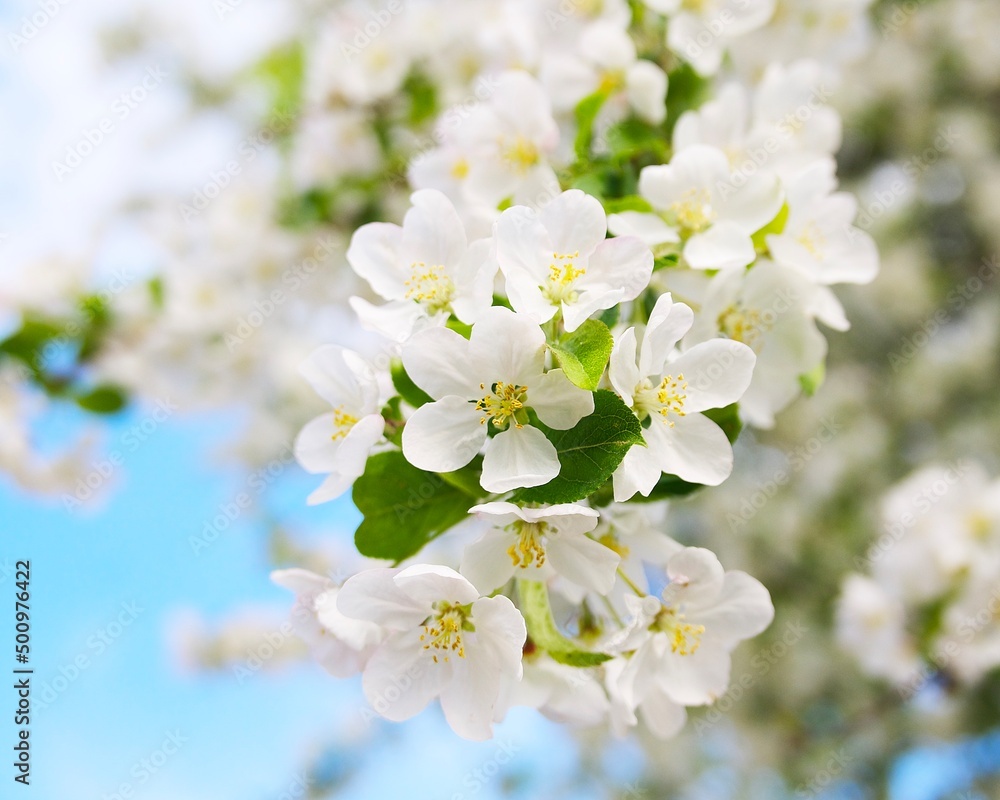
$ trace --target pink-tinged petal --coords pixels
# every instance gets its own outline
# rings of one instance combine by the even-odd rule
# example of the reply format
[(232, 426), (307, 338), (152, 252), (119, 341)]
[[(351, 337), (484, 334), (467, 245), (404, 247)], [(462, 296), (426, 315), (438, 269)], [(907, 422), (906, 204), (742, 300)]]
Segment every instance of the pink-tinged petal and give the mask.
[(680, 604), (685, 612), (688, 608), (701, 609), (711, 607), (721, 596), (725, 586), (725, 572), (715, 554), (708, 549), (696, 547), (686, 547), (671, 558), (666, 569), (670, 583), (664, 591), (665, 601), (672, 605)]
[(471, 646), (466, 648), (465, 658), (452, 657), (453, 678), (441, 692), (440, 703), (447, 722), (454, 732), (462, 738), (473, 741), (485, 741), (493, 736), (492, 724), (501, 686), (501, 671), (488, 653)]
[(391, 630), (408, 630), (421, 624), (432, 610), (430, 603), (419, 603), (398, 588), (393, 579), (398, 570), (386, 568), (374, 568), (358, 573), (347, 580), (341, 588), (337, 600), (337, 610), (347, 617), (372, 622)]
[(472, 582), (480, 593), (487, 595), (507, 583), (514, 574), (515, 567), (508, 551), (515, 542), (516, 534), (501, 530), (493, 530), (486, 533), (482, 538), (466, 547), (462, 556), (460, 571)]
[(667, 293), (658, 298), (651, 313), (644, 333), (639, 355), (639, 373), (643, 378), (662, 374), (664, 365), (678, 342), (693, 325), (693, 311), (686, 304), (673, 302), (671, 294)]
[(447, 396), (442, 399), (418, 408), (403, 427), (402, 448), (407, 461), (418, 468), (435, 472), (449, 472), (459, 469), (469, 463), (479, 452), (487, 438), (487, 429), (473, 403), (456, 396)]
[(585, 258), (595, 250), (605, 239), (607, 231), (607, 222), (605, 213), (600, 201), (580, 190), (574, 189), (561, 193), (542, 208), (539, 214), (540, 221), (547, 231), (553, 250), (549, 255), (556, 253), (563, 256), (578, 253)]
[(567, 430), (573, 427), (583, 418), (593, 413), (594, 409), (593, 394), (574, 385), (565, 375), (561, 369), (554, 369), (537, 378), (528, 390), (528, 403), (545, 425), (558, 430)]
[(409, 719), (421, 712), (450, 682), (453, 672), (451, 662), (434, 663), (419, 641), (420, 628), (392, 636), (375, 650), (364, 670), (362, 684), (365, 697), (374, 710), (386, 719), (399, 722)]
[(607, 547), (581, 534), (575, 535), (566, 533), (550, 536), (546, 548), (549, 562), (555, 571), (577, 585), (585, 587), (604, 595), (608, 594), (614, 586), (617, 568), (621, 560), (619, 554)]
[(490, 492), (501, 493), (517, 488), (537, 486), (547, 483), (558, 475), (560, 466), (556, 449), (539, 429), (528, 426), (517, 428), (512, 426), (493, 438), (485, 453), (481, 481), (482, 487)]
[(470, 340), (469, 355), (466, 364), (475, 369), (477, 375), (483, 375), (486, 388), (498, 381), (530, 386), (541, 374), (544, 362), (545, 335), (536, 323), (504, 307), (494, 307), (487, 310), (473, 328)]
[(649, 449), (655, 454), (661, 470), (690, 482), (713, 486), (718, 485), (728, 477), (732, 470), (733, 462), (732, 448), (725, 434), (718, 425), (702, 415), (697, 413), (681, 417), (670, 415), (671, 428), (657, 415), (653, 415), (651, 425), (643, 432)]
[(399, 253), (404, 270), (412, 272), (416, 266), (423, 264), (427, 266), (442, 266), (448, 269), (457, 265), (466, 252), (467, 240), (463, 224), (450, 200), (440, 191), (433, 189), (415, 191), (411, 197), (412, 208), (405, 215)]
[(357, 274), (368, 282), (376, 293), (387, 300), (404, 300), (407, 290), (404, 282), (409, 276), (408, 271), (404, 270), (401, 260), (400, 249), (403, 233), (402, 228), (394, 224), (375, 222), (361, 226), (353, 235), (346, 255), (348, 262)]
[(626, 404), (631, 407), (633, 403), (633, 393), (642, 379), (640, 372), (636, 364), (636, 356), (637, 344), (635, 328), (629, 328), (619, 336), (615, 343), (610, 357), (608, 375), (612, 385)]
[(469, 342), (459, 334), (446, 327), (427, 329), (414, 334), (404, 347), (402, 353), (403, 365), (411, 379), (422, 389), (436, 399), (451, 395), (470, 399), (478, 395), (478, 382), (469, 369), (474, 363), (470, 354)]
[(753, 262), (756, 257), (756, 252), (750, 236), (738, 227), (728, 222), (718, 222), (706, 231), (693, 235), (685, 245), (683, 254), (690, 267), (694, 269), (734, 269), (744, 267)]
[(639, 710), (642, 720), (653, 735), (662, 740), (671, 738), (679, 733), (687, 722), (687, 714), (684, 706), (671, 700), (663, 690), (655, 689), (644, 698)]
[(726, 339), (714, 339), (694, 346), (666, 367), (675, 377), (682, 374), (687, 385), (684, 407), (685, 413), (694, 413), (709, 409), (722, 408), (739, 400), (749, 387), (757, 359), (752, 349), (742, 343)]
[(732, 648), (739, 642), (757, 635), (770, 625), (774, 616), (774, 609), (768, 590), (758, 581), (742, 571), (726, 572), (721, 594), (705, 608), (691, 608), (688, 615), (692, 622), (705, 626), (705, 636), (720, 641), (726, 648)]
[[(581, 280), (581, 286), (587, 291), (595, 282), (607, 289), (622, 289), (621, 300), (633, 300), (649, 285), (653, 267), (653, 255), (648, 246), (635, 236), (623, 236), (602, 241), (591, 255), (587, 265), (587, 272)], [(607, 309), (610, 305), (599, 307)]]
[(663, 473), (656, 455), (649, 447), (638, 445), (632, 445), (622, 462), (613, 474), (613, 483), (615, 502), (625, 502), (631, 498), (637, 493), (648, 497)]
[(364, 359), (354, 352), (335, 345), (326, 345), (312, 352), (299, 366), (300, 374), (307, 380), (318, 395), (335, 407), (343, 405), (351, 412), (372, 411), (376, 405), (378, 391), (374, 370)]
[(468, 580), (451, 568), (434, 564), (418, 564), (402, 570), (394, 575), (394, 582), (399, 589), (416, 603), (427, 606), (431, 606), (440, 601), (465, 605), (479, 598), (480, 594)]
[(660, 244), (675, 243), (680, 241), (680, 237), (676, 229), (667, 224), (663, 219), (656, 214), (632, 211), (626, 211), (608, 216), (608, 227), (615, 236), (629, 236), (638, 238), (650, 248)]
[(658, 688), (675, 702), (686, 706), (710, 704), (723, 695), (728, 688), (731, 665), (730, 653), (718, 643), (703, 640), (697, 650), (689, 655), (669, 652), (659, 661), (660, 667), (657, 677)]

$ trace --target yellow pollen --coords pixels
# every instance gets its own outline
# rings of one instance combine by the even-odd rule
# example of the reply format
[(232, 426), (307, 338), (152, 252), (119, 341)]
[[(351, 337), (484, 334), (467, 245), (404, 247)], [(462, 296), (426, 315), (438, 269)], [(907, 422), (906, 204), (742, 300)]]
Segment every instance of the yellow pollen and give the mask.
[(727, 338), (744, 343), (755, 350), (759, 350), (760, 340), (763, 333), (770, 329), (773, 323), (767, 321), (759, 311), (745, 308), (740, 304), (733, 304), (726, 309), (718, 316), (717, 323), (719, 329)]
[[(419, 638), (423, 645), (423, 649), (440, 651), (444, 662), (449, 662), (451, 654), (456, 654), (461, 658), (465, 657), (464, 644), (462, 638), (462, 631), (472, 629), (467, 623), (467, 614), (460, 605), (443, 604), (437, 613), (426, 621), (423, 626), (424, 632)], [(435, 663), (439, 663), (438, 653), (433, 653), (432, 658)]]
[(423, 262), (412, 262), (411, 267), (411, 277), (403, 283), (407, 288), (405, 298), (416, 302), (426, 307), (429, 312), (435, 313), (448, 309), (455, 292), (455, 287), (453, 282), (447, 274), (443, 265), (428, 265)]
[(702, 12), (705, 10), (706, 0), (682, 0), (681, 6), (682, 10), (697, 14)]
[(631, 549), (624, 545), (613, 531), (609, 531), (597, 539), (598, 542), (618, 554), (622, 560), (628, 558)]
[(331, 438), (335, 441), (345, 438), (355, 424), (359, 421), (357, 417), (350, 414), (345, 411), (343, 405), (333, 410), (333, 416), (334, 432)]
[(610, 94), (623, 88), (625, 84), (625, 76), (623, 71), (619, 70), (610, 70), (602, 73), (600, 82), (597, 91), (607, 94)]
[(672, 608), (664, 607), (655, 619), (651, 628), (667, 634), (669, 638), (672, 652), (684, 656), (693, 655), (701, 645), (701, 638), (705, 631), (705, 626), (683, 622), (685, 616)]
[(518, 531), (518, 540), (507, 551), (515, 567), (526, 568), (535, 563), (537, 567), (544, 566), (546, 554), (541, 538), (547, 527), (543, 522), (532, 523), (522, 522), (515, 523), (514, 529)]
[(573, 288), (577, 279), (586, 274), (586, 267), (576, 267), (576, 263), (580, 256), (579, 250), (574, 252), (562, 254), (558, 253), (552, 253), (553, 262), (549, 265), (549, 275), (546, 285), (540, 287), (544, 295), (554, 304), (565, 302), (574, 303), (578, 298), (578, 292)]
[[(475, 401), (476, 409), (483, 413), (479, 424), (486, 424), (487, 420), (492, 420), (494, 427), (501, 429), (512, 419), (516, 428), (523, 428), (523, 423), (516, 418), (518, 412), (525, 408), (528, 387), (496, 381), (489, 389), (482, 399)], [(480, 383), (480, 389), (487, 390), (486, 384)]]
[(454, 163), (450, 171), (452, 177), (458, 180), (463, 180), (468, 176), (470, 167), (468, 160), (463, 157)]
[(690, 189), (683, 195), (682, 199), (671, 204), (669, 208), (677, 225), (685, 237), (701, 232), (710, 226), (715, 220), (716, 214), (711, 204), (711, 192), (707, 189)]
[(516, 169), (519, 173), (523, 174), (540, 161), (540, 154), (536, 145), (524, 136), (518, 135), (511, 142), (501, 138), (500, 148), (503, 159)]
[(800, 232), (796, 239), (812, 256), (820, 260), (824, 259), (824, 249), (826, 245), (826, 239), (816, 224), (811, 222)]
[(636, 390), (634, 394), (634, 407), (642, 419), (654, 413), (660, 415), (662, 421), (670, 427), (674, 427), (674, 422), (670, 419), (670, 415), (681, 417), (687, 416), (684, 410), (684, 402), (687, 396), (686, 392), (688, 385), (682, 372), (675, 377), (671, 375), (664, 376), (659, 384), (654, 387), (648, 380), (643, 382)]

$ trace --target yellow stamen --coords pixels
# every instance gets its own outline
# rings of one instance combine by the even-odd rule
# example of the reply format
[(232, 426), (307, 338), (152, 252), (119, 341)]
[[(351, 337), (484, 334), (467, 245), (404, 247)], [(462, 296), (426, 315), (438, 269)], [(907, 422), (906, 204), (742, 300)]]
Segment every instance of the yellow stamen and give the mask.
[(543, 522), (530, 523), (521, 521), (514, 524), (514, 528), (518, 533), (518, 540), (507, 551), (515, 567), (526, 568), (534, 563), (539, 567), (544, 566), (546, 554), (542, 538), (548, 526)]
[(674, 427), (674, 422), (670, 419), (670, 415), (681, 417), (687, 416), (683, 406), (687, 396), (686, 392), (688, 385), (682, 372), (676, 378), (672, 375), (665, 375), (655, 388), (647, 379), (636, 390), (634, 394), (634, 408), (642, 419), (654, 413), (658, 414), (667, 426)]
[[(513, 420), (515, 428), (522, 428), (523, 424), (515, 417), (526, 405), (528, 387), (498, 381), (493, 384), (483, 398), (475, 402), (476, 409), (484, 414), (479, 423), (484, 424), (491, 419), (494, 426), (499, 429), (507, 425), (509, 420)], [(486, 390), (486, 385), (481, 383), (479, 388)]]
[(357, 417), (346, 412), (343, 405), (333, 410), (333, 416), (334, 432), (331, 438), (335, 441), (345, 438), (355, 424), (359, 421)]
[(455, 285), (448, 275), (443, 265), (427, 265), (423, 262), (413, 262), (411, 266), (411, 277), (404, 282), (407, 289), (405, 298), (417, 302), (426, 307), (430, 313), (436, 313), (448, 309), (455, 293)]
[(707, 189), (690, 189), (683, 195), (682, 199), (671, 204), (669, 209), (676, 224), (685, 238), (709, 228), (715, 220), (716, 214), (711, 204), (711, 192)]
[(545, 286), (540, 287), (544, 295), (554, 304), (565, 302), (574, 303), (578, 298), (578, 293), (574, 287), (576, 280), (586, 274), (586, 267), (576, 267), (576, 263), (580, 256), (579, 250), (574, 252), (562, 254), (558, 253), (552, 253), (553, 262), (549, 266), (549, 276)]
[[(464, 644), (462, 638), (462, 631), (472, 629), (467, 620), (468, 612), (462, 606), (443, 603), (436, 611), (435, 615), (429, 618), (423, 625), (424, 632), (419, 638), (423, 645), (423, 649), (442, 651), (443, 662), (448, 662), (452, 654), (456, 654), (461, 658), (465, 657)], [(438, 654), (434, 653), (432, 657), (434, 662), (438, 663)]]
[(693, 655), (701, 645), (701, 638), (705, 631), (704, 626), (684, 622), (684, 615), (673, 608), (664, 607), (657, 616), (651, 628), (667, 634), (670, 640), (671, 650), (682, 656)]
[(530, 140), (519, 134), (510, 141), (501, 137), (500, 148), (502, 158), (518, 172), (523, 174), (540, 162), (540, 154), (536, 145)]
[(727, 338), (746, 344), (755, 350), (759, 350), (760, 340), (763, 333), (770, 329), (771, 324), (766, 322), (762, 314), (754, 309), (748, 309), (739, 304), (733, 304), (723, 311), (717, 319), (718, 328)]

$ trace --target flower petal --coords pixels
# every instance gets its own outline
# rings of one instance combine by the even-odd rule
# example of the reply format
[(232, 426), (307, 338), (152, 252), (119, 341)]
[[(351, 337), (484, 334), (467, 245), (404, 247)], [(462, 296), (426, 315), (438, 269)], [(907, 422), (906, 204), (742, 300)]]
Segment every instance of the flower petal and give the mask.
[(574, 583), (605, 595), (610, 592), (615, 583), (616, 571), (621, 559), (618, 553), (582, 534), (576, 535), (565, 533), (549, 537), (546, 549), (549, 561), (555, 571)]
[(488, 532), (481, 538), (466, 547), (462, 555), (460, 571), (469, 579), (482, 594), (488, 594), (507, 583), (514, 574), (515, 567), (507, 551), (515, 542), (515, 535), (507, 531), (495, 529)]
[(463, 605), (470, 603), (477, 599), (480, 595), (468, 580), (451, 568), (434, 564), (418, 564), (402, 570), (394, 576), (394, 582), (400, 590), (418, 604), (430, 606), (439, 601), (446, 601)]
[(401, 267), (400, 250), (403, 234), (402, 228), (391, 223), (371, 222), (357, 229), (353, 235), (345, 257), (356, 273), (367, 281), (376, 293), (387, 300), (400, 300), (405, 298), (407, 290), (404, 282), (408, 276)]
[(694, 346), (668, 365), (670, 372), (675, 375), (682, 374), (687, 385), (684, 412), (693, 413), (708, 409), (721, 408), (738, 401), (749, 387), (757, 359), (752, 349), (740, 342), (723, 339), (714, 339)]
[(528, 390), (528, 403), (545, 425), (558, 430), (567, 430), (573, 427), (583, 418), (593, 413), (594, 409), (593, 394), (574, 385), (565, 375), (561, 369), (554, 369), (539, 377)]
[(481, 484), (487, 491), (499, 493), (517, 488), (537, 486), (548, 482), (558, 475), (560, 467), (556, 449), (539, 429), (528, 426), (517, 428), (512, 426), (493, 438), (484, 456)]
[(468, 399), (475, 397), (478, 381), (469, 374), (469, 367), (473, 364), (468, 341), (459, 334), (446, 327), (427, 329), (414, 334), (403, 348), (402, 355), (403, 365), (411, 379), (422, 389), (437, 400), (449, 395), (454, 395)]
[(429, 403), (416, 410), (404, 426), (402, 438), (402, 447), (404, 455), (409, 462), (418, 468), (435, 472), (449, 472), (459, 469), (469, 463), (481, 449), (487, 438), (487, 429), (473, 403), (451, 394), (433, 403)]

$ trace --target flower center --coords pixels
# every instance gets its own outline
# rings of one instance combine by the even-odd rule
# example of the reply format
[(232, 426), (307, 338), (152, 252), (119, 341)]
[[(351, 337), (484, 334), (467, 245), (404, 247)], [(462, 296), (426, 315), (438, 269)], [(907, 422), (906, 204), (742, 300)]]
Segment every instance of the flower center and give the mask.
[(634, 408), (641, 420), (653, 414), (659, 414), (665, 424), (674, 427), (674, 422), (668, 418), (673, 414), (679, 417), (685, 416), (684, 405), (687, 396), (686, 391), (688, 387), (683, 374), (679, 373), (676, 378), (672, 375), (666, 375), (657, 386), (653, 386), (650, 381), (646, 380), (639, 386), (634, 394)]
[(824, 255), (824, 249), (826, 245), (826, 238), (815, 223), (810, 222), (799, 234), (795, 239), (814, 257), (822, 261)]
[[(516, 428), (522, 428), (527, 418), (525, 411), (528, 387), (499, 381), (492, 384), (488, 392), (482, 399), (475, 401), (476, 409), (483, 413), (479, 424), (484, 424), (491, 419), (494, 426), (499, 429), (505, 427), (512, 418)], [(485, 391), (486, 385), (481, 383), (479, 387)]]
[(539, 148), (531, 141), (522, 135), (518, 135), (511, 140), (501, 139), (501, 154), (504, 160), (518, 172), (523, 174), (538, 163), (540, 158)]
[(543, 522), (530, 523), (521, 521), (514, 524), (514, 528), (518, 533), (518, 539), (507, 551), (515, 567), (526, 568), (534, 564), (540, 568), (545, 562), (546, 554), (542, 539), (547, 529), (547, 525)]
[(598, 542), (619, 555), (622, 560), (627, 559), (630, 553), (630, 548), (623, 544), (614, 530), (609, 530), (597, 539)]
[(575, 281), (586, 273), (586, 267), (576, 267), (576, 260), (580, 258), (579, 251), (564, 254), (552, 253), (553, 262), (549, 266), (549, 275), (546, 285), (541, 287), (543, 293), (554, 305), (563, 302), (575, 302), (578, 298), (578, 293), (574, 288)]
[(357, 417), (345, 411), (343, 405), (333, 410), (333, 418), (334, 432), (331, 438), (334, 442), (346, 437), (355, 424), (359, 421)]
[(685, 238), (702, 231), (709, 227), (716, 220), (716, 214), (711, 204), (711, 192), (707, 189), (690, 189), (683, 195), (681, 200), (676, 201), (670, 205), (669, 210)]
[(717, 323), (719, 329), (727, 338), (746, 344), (757, 351), (762, 334), (771, 328), (771, 324), (765, 321), (763, 315), (755, 309), (748, 309), (737, 303), (730, 306), (719, 315)]
[(453, 164), (450, 173), (452, 177), (458, 180), (462, 180), (468, 176), (470, 168), (467, 158), (461, 157)]
[(702, 13), (705, 9), (707, 4), (707, 0), (682, 0), (681, 6), (682, 10), (697, 14)]
[(685, 656), (695, 654), (701, 643), (701, 638), (705, 631), (705, 626), (684, 622), (684, 615), (673, 608), (664, 606), (658, 614), (651, 626), (651, 630), (665, 633), (669, 638), (672, 652)]
[[(463, 606), (443, 601), (435, 605), (435, 613), (424, 622), (423, 627), (424, 632), (419, 637), (424, 650), (440, 651), (444, 662), (449, 662), (451, 654), (457, 654), (461, 658), (465, 658), (465, 653), (462, 633), (476, 630), (470, 621), (471, 605)], [(432, 658), (435, 663), (439, 663), (438, 653), (433, 653)]]
[(411, 266), (411, 277), (403, 283), (407, 288), (405, 298), (419, 303), (427, 308), (432, 314), (447, 309), (455, 293), (455, 285), (447, 274), (443, 265), (427, 265), (423, 262), (413, 262)]

